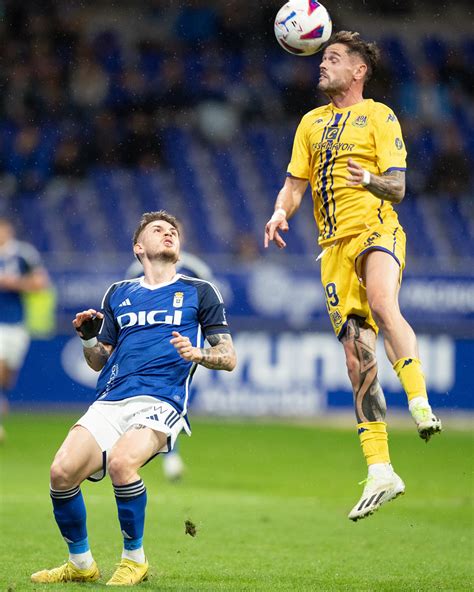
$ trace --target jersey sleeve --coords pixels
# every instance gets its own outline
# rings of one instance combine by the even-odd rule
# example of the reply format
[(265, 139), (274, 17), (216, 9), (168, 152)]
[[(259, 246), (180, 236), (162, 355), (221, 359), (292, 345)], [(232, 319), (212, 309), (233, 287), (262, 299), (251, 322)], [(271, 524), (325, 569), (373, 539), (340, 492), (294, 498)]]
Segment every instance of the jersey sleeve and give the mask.
[(384, 106), (384, 109), (380, 109), (377, 114), (374, 132), (378, 168), (382, 174), (391, 170), (406, 170), (406, 158), (407, 154), (402, 134), (401, 127), (398, 120), (394, 114), (389, 108)]
[(110, 300), (111, 296), (115, 289), (115, 285), (112, 285), (107, 291), (103, 299), (101, 307), (101, 312), (105, 315), (98, 335), (98, 341), (115, 346), (117, 342), (119, 330), (119, 327), (115, 320)]
[(199, 322), (203, 330), (204, 335), (207, 336), (219, 333), (230, 333), (226, 318), (224, 303), (221, 295), (218, 289), (211, 282), (201, 282), (197, 287), (198, 291), (199, 307), (198, 312)]
[(291, 159), (287, 169), (287, 174), (290, 176), (305, 179), (310, 179), (310, 153), (307, 136), (307, 125), (305, 119), (303, 118), (298, 127), (295, 134)]

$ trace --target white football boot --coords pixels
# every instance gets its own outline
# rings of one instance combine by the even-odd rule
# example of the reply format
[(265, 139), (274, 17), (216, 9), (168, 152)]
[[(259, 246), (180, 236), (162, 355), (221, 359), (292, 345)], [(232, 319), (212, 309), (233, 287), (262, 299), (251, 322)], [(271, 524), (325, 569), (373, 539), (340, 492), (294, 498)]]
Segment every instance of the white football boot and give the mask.
[(163, 471), (166, 478), (170, 481), (176, 481), (182, 478), (185, 470), (185, 466), (183, 461), (180, 455), (176, 452), (171, 452), (163, 455)]
[(377, 510), (385, 503), (405, 493), (405, 485), (403, 481), (391, 468), (383, 475), (371, 475), (364, 481), (365, 485), (364, 490), (360, 499), (350, 512), (348, 518), (354, 521), (362, 519), (372, 514)]
[(409, 409), (416, 424), (419, 435), (427, 443), (433, 435), (442, 431), (442, 427), (441, 420), (435, 416), (426, 398), (422, 397), (416, 397), (409, 402)]

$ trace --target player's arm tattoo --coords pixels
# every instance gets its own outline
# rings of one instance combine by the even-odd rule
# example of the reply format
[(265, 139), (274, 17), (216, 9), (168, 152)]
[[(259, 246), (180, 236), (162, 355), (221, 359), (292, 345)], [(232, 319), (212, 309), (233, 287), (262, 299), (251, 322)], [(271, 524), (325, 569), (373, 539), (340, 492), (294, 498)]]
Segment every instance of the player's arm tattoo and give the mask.
[(357, 376), (351, 376), (353, 386), (355, 411), (358, 423), (365, 422), (384, 421), (386, 413), (386, 402), (377, 374), (377, 364), (375, 348), (376, 337), (372, 329), (364, 329), (358, 319), (350, 318), (348, 322), (346, 331), (342, 340), (346, 346), (349, 345), (349, 352), (356, 358)]
[(199, 348), (203, 358), (199, 363), (209, 369), (227, 370), (229, 371), (233, 370), (236, 364), (236, 354), (233, 346), (232, 337), (228, 334), (216, 334), (206, 337), (211, 347), (209, 348)]
[(405, 172), (403, 171), (396, 170), (383, 173), (381, 176), (373, 174), (370, 175), (370, 182), (365, 186), (372, 194), (381, 199), (396, 203), (400, 203), (404, 197), (405, 193)]
[(93, 347), (87, 348), (83, 348), (83, 353), (87, 363), (89, 367), (96, 371), (100, 371), (105, 365), (113, 350), (113, 346), (99, 342)]

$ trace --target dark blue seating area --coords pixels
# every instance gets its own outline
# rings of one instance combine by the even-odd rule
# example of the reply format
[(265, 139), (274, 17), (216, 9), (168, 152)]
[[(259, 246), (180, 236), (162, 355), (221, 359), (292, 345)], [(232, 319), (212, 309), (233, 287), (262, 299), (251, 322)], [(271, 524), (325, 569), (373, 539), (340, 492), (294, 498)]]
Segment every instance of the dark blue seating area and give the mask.
[[(172, 127), (165, 132), (165, 156), (170, 165), (168, 169), (145, 172), (120, 169), (94, 168), (83, 182), (54, 181), (39, 193), (20, 194), (7, 202), (21, 223), (25, 233), (43, 252), (72, 251), (92, 256), (100, 252), (126, 252), (130, 247), (130, 239), (141, 212), (164, 207), (174, 212), (186, 222), (186, 247), (200, 253), (238, 255), (238, 237), (244, 235), (252, 238), (260, 251), (264, 223), (271, 212), (276, 194), (284, 180), (287, 152), (281, 145), (280, 135), (274, 128), (252, 127), (234, 145), (221, 148), (198, 141), (189, 131)], [(401, 221), (409, 237), (409, 255), (418, 258), (474, 257), (474, 223), (469, 218), (468, 197), (430, 196), (420, 197), (409, 192), (403, 203), (397, 207)], [(308, 208), (297, 224), (293, 223), (288, 249), (290, 253), (310, 256), (316, 251), (314, 222)], [(222, 227), (215, 215), (222, 210), (227, 228)], [(194, 162), (193, 154), (197, 150), (200, 156), (198, 163)], [(242, 169), (242, 157), (248, 169)], [(438, 241), (440, 228), (443, 234)]]

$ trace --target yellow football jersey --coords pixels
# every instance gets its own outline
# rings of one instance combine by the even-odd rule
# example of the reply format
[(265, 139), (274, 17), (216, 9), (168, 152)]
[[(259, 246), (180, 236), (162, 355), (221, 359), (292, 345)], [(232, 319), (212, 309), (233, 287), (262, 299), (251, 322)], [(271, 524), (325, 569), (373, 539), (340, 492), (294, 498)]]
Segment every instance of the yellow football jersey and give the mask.
[(397, 216), (390, 202), (378, 199), (363, 186), (347, 187), (347, 162), (350, 157), (369, 172), (379, 175), (389, 170), (406, 170), (406, 151), (399, 123), (391, 108), (370, 99), (366, 99), (349, 107), (340, 109), (331, 104), (319, 107), (309, 112), (302, 118), (295, 135), (291, 160), (288, 166), (288, 175), (309, 180), (312, 188), (315, 219), (319, 230), (319, 243), (324, 245), (342, 237), (359, 234), (375, 225), (386, 222), (397, 223)]

